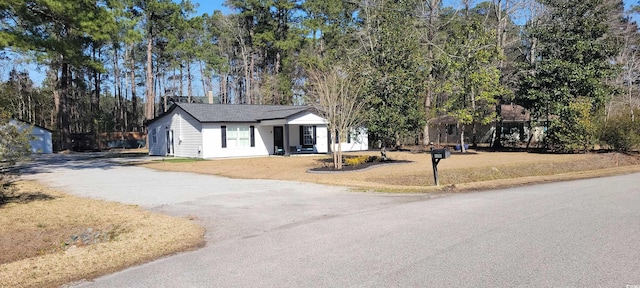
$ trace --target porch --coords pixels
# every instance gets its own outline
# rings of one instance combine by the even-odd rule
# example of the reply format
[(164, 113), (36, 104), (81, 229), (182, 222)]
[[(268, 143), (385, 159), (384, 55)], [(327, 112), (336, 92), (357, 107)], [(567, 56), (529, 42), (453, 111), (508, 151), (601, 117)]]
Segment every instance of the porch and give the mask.
[(311, 122), (309, 125), (292, 125), (288, 124), (272, 126), (271, 131), (274, 139), (264, 139), (266, 143), (270, 140), (273, 140), (273, 151), (269, 154), (286, 156), (298, 154), (311, 154), (326, 153), (328, 150), (328, 141), (326, 133), (326, 125), (322, 124), (313, 125)]

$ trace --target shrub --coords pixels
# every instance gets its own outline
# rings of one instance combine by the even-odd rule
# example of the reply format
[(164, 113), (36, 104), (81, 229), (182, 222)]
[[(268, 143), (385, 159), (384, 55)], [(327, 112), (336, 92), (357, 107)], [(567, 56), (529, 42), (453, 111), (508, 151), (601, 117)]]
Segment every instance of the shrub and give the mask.
[(584, 153), (592, 146), (595, 141), (597, 133), (597, 127), (591, 112), (592, 106), (590, 100), (586, 98), (578, 98), (562, 109), (558, 120), (552, 122), (549, 129), (549, 143), (554, 151), (566, 153)]
[(5, 194), (9, 192), (11, 187), (11, 183), (14, 178), (9, 169), (18, 161), (29, 155), (30, 151), (29, 137), (30, 131), (26, 129), (21, 129), (16, 125), (10, 124), (10, 116), (8, 112), (4, 111), (0, 111), (0, 204), (4, 202)]
[(615, 150), (625, 152), (640, 148), (640, 121), (633, 121), (629, 115), (617, 115), (609, 119), (602, 129), (601, 136), (601, 140), (607, 143)]
[(367, 162), (369, 156), (350, 156), (348, 157), (344, 157), (344, 161), (345, 165), (352, 166), (356, 166), (361, 165)]
[(345, 156), (344, 159), (344, 164), (350, 166), (356, 166), (371, 162), (379, 162), (380, 158), (377, 156), (371, 156), (363, 155), (361, 156)]

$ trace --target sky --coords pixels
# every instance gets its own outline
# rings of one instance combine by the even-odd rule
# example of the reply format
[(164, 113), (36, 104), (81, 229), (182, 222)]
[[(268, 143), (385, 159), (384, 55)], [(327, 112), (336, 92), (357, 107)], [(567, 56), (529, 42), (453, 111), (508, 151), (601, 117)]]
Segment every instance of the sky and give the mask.
[(202, 14), (206, 13), (210, 15), (211, 15), (213, 11), (217, 10), (221, 10), (224, 14), (229, 14), (231, 9), (227, 9), (229, 8), (223, 6), (223, 5), (225, 1), (223, 0), (192, 0), (192, 3), (197, 4), (199, 6), (197, 10), (199, 12), (196, 14)]

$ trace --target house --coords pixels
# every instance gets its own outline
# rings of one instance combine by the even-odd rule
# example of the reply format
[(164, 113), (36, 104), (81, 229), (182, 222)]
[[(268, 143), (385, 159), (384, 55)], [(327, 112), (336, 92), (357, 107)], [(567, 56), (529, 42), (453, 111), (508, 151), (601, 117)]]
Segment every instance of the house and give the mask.
[(37, 154), (49, 154), (53, 153), (52, 138), (52, 131), (43, 127), (37, 125), (33, 125), (24, 121), (15, 119), (12, 119), (8, 122), (12, 125), (17, 125), (22, 132), (26, 129), (30, 129), (30, 141), (31, 149), (32, 153)]
[[(542, 142), (544, 131), (542, 127), (534, 127), (530, 128), (531, 117), (530, 112), (520, 105), (510, 104), (502, 104), (500, 108), (500, 113), (502, 121), (502, 130), (501, 137), (504, 145), (513, 146), (520, 144), (529, 142), (530, 138), (532, 143), (538, 143)], [(429, 132), (429, 140), (435, 143), (445, 144), (458, 143), (460, 140), (460, 127), (457, 120), (453, 116), (445, 115), (434, 118), (428, 121), (430, 127)], [(485, 124), (476, 124), (476, 143), (492, 143), (496, 136), (496, 122)], [(472, 143), (472, 125), (465, 125), (465, 142)]]
[[(147, 123), (148, 129), (149, 155), (201, 158), (215, 158), (282, 155), (309, 153), (328, 153), (330, 144), (326, 120), (306, 106), (256, 105), (203, 104), (195, 103), (175, 103), (165, 112)], [(342, 151), (359, 151), (368, 149), (367, 129), (359, 129), (350, 135), (342, 144)]]

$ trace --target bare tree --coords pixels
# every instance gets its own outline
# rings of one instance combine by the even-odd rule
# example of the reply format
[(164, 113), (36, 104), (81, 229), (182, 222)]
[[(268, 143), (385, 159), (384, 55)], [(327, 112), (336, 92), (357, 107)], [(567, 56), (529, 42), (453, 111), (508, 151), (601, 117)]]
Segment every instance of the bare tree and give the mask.
[[(314, 68), (307, 71), (308, 78), (307, 93), (307, 101), (321, 116), (327, 120), (331, 147), (333, 154), (334, 169), (342, 169), (342, 148), (339, 139), (344, 139), (352, 129), (357, 129), (361, 127), (366, 119), (365, 106), (367, 103), (367, 97), (361, 94), (359, 83), (354, 74), (337, 66), (326, 69)], [(336, 135), (339, 137), (331, 137)]]
[(617, 32), (619, 33), (618, 38), (622, 47), (621, 51), (615, 61), (621, 66), (621, 70), (615, 80), (615, 84), (620, 90), (619, 96), (611, 98), (607, 108), (607, 119), (618, 105), (628, 110), (631, 121), (635, 121), (635, 115), (634, 110), (640, 108), (640, 91), (637, 86), (640, 81), (640, 53), (639, 49), (640, 41), (640, 35), (638, 32), (637, 22), (627, 19)]

